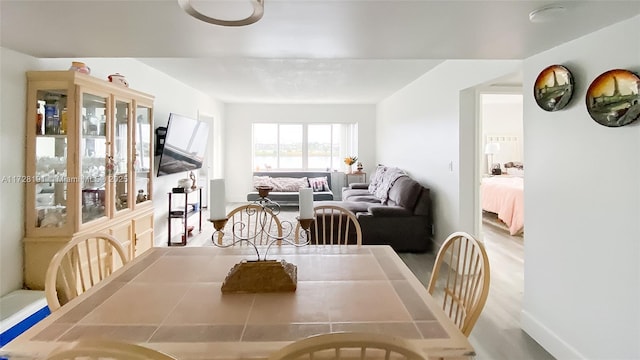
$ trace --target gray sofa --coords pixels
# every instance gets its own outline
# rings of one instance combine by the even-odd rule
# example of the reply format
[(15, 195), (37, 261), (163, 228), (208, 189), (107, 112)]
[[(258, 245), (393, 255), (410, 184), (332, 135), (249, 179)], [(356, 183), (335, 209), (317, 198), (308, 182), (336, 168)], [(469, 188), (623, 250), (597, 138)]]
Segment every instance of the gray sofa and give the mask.
[[(343, 188), (342, 195), (342, 201), (323, 202), (323, 204), (335, 204), (346, 208), (355, 213), (360, 223), (363, 235), (363, 244), (384, 244), (391, 245), (397, 252), (424, 252), (431, 251), (432, 221), (430, 191), (401, 171), (389, 171), (386, 179), (384, 171), (380, 174), (380, 166), (370, 181), (384, 183), (386, 188), (371, 189), (370, 184), (352, 184), (347, 188)], [(399, 170), (395, 168), (382, 167), (388, 169)]]
[[(331, 172), (296, 171), (266, 171), (262, 172), (253, 172), (254, 177), (263, 177), (267, 176), (275, 179), (278, 178), (296, 178), (300, 179), (305, 178), (317, 178), (326, 177), (327, 180), (328, 190), (316, 191), (313, 192), (313, 197), (314, 201), (325, 201), (334, 199), (333, 193), (331, 190)], [(271, 191), (267, 197), (271, 200), (277, 202), (281, 205), (286, 206), (298, 206), (299, 202), (299, 191)], [(257, 190), (253, 189), (254, 190), (247, 193), (247, 201), (255, 201), (261, 198), (260, 197)], [(307, 181), (307, 187), (309, 186)]]

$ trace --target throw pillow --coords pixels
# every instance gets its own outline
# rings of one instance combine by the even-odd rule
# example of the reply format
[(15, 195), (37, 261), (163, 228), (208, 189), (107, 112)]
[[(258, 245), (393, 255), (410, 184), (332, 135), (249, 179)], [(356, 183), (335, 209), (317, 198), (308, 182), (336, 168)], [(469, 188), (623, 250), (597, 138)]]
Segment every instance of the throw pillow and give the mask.
[(387, 167), (379, 164), (371, 177), (368, 189), (369, 193), (374, 194), (379, 186), (387, 169)]
[(296, 192), (303, 188), (309, 188), (307, 177), (298, 178), (284, 177), (280, 177), (278, 178), (272, 178), (272, 186), (274, 187), (273, 191), (282, 192)]
[(259, 186), (272, 186), (271, 178), (268, 176), (253, 176), (253, 187), (255, 188)]
[(308, 179), (310, 187), (312, 188), (314, 192), (323, 191), (330, 191), (330, 189), (328, 183), (327, 177), (317, 177), (315, 178), (310, 178)]
[(402, 176), (407, 176), (407, 174), (401, 169), (395, 167), (391, 167), (386, 169), (382, 178), (374, 193), (373, 193), (377, 198), (381, 199), (382, 203), (386, 205), (389, 191), (397, 179)]

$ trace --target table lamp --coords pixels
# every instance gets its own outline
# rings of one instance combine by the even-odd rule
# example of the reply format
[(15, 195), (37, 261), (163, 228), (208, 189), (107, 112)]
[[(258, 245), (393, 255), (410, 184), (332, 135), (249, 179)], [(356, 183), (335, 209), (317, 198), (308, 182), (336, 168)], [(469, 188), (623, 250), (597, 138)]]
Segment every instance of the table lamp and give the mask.
[(487, 143), (485, 146), (485, 154), (488, 155), (487, 172), (489, 174), (491, 174), (491, 169), (493, 162), (493, 156), (500, 151), (500, 143), (494, 142), (490, 142), (492, 143)]

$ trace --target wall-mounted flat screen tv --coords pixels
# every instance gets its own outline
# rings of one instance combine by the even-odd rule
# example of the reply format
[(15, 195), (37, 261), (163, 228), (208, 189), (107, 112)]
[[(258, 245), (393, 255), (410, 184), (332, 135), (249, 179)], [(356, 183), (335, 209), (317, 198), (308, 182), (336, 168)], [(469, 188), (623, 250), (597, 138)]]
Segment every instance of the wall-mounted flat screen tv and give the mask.
[(159, 176), (200, 169), (203, 165), (204, 155), (206, 150), (209, 128), (207, 123), (174, 113), (170, 113), (166, 132), (166, 136), (159, 163), (157, 176)]

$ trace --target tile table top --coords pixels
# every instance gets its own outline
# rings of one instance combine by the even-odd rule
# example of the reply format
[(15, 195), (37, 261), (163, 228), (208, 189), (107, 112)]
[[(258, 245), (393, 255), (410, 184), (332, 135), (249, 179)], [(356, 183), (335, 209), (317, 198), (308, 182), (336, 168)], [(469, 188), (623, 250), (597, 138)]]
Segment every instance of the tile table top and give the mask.
[(113, 276), (63, 307), (8, 345), (3, 350), (42, 356), (61, 342), (73, 341), (83, 337), (105, 337), (129, 341), (164, 351), (181, 359), (262, 358), (287, 343), (313, 334), (342, 331), (369, 331), (386, 333), (408, 338), (417, 343), (430, 354), (445, 356), (473, 355), (473, 349), (467, 340), (446, 316), (394, 251), (389, 246), (319, 246), (293, 247), (283, 246), (270, 249), (269, 258), (287, 261), (297, 266), (297, 288), (296, 292), (244, 294), (223, 294), (220, 290), (223, 280), (234, 264), (245, 259), (255, 260), (255, 251), (246, 247), (222, 249), (213, 247), (193, 248), (155, 248), (115, 272)]

